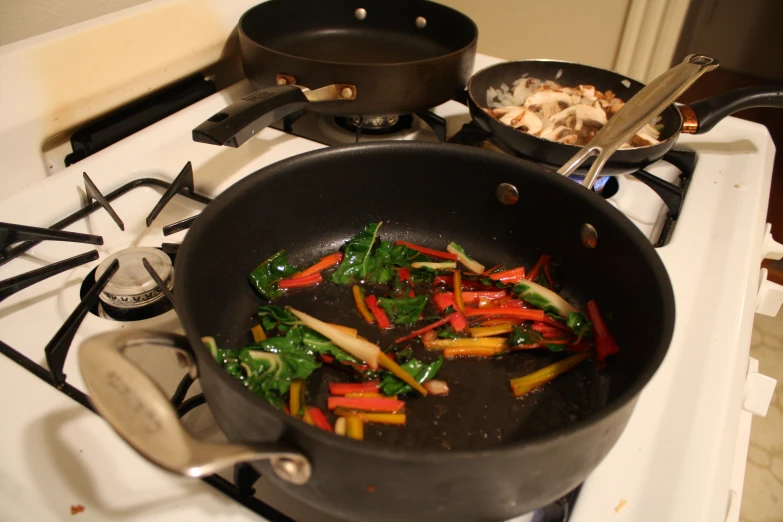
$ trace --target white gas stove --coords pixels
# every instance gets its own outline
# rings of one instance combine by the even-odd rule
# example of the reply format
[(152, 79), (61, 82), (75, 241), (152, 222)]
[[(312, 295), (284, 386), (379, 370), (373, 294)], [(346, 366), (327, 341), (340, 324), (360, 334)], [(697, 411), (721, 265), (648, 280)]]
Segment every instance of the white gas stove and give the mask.
[[(225, 493), (233, 493), (234, 469), (206, 482), (171, 476), (140, 458), (97, 416), (79, 403), (84, 386), (77, 365), (79, 344), (90, 335), (123, 327), (181, 331), (174, 311), (135, 322), (118, 322), (87, 310), (70, 343), (50, 343), (89, 290), (95, 268), (110, 255), (130, 247), (160, 247), (164, 243), (180, 243), (187, 231), (164, 236), (162, 227), (200, 213), (205, 200), (176, 194), (148, 228), (144, 220), (187, 162), (191, 163), (196, 193), (210, 199), (243, 177), (281, 159), (323, 147), (322, 141), (351, 142), (354, 135), (329, 121), (311, 121), (320, 134), (312, 140), (269, 128), (238, 149), (225, 149), (192, 142), (191, 129), (251, 89), (241, 81), (105, 149), (0, 201), (0, 222), (47, 228), (86, 205), (84, 172), (105, 196), (124, 224), (123, 231), (102, 207), (63, 229), (103, 237), (103, 245), (45, 241), (0, 267), (1, 281), (96, 249), (97, 258), (18, 291), (0, 303), (0, 388), (4, 426), (0, 436), (0, 518), (11, 520), (61, 520), (83, 505), (78, 520), (242, 521), (269, 520), (332, 520), (279, 494), (261, 479), (255, 485), (257, 500), (236, 501)], [(668, 242), (657, 249), (670, 274), (677, 302), (675, 335), (663, 365), (642, 394), (626, 430), (612, 451), (582, 486), (576, 501), (569, 504), (570, 521), (690, 521), (738, 520), (751, 413), (764, 414), (774, 382), (758, 374), (748, 352), (754, 311), (775, 315), (782, 290), (766, 281), (758, 269), (764, 256), (780, 256), (783, 248), (773, 242), (764, 224), (775, 148), (764, 127), (730, 117), (705, 136), (683, 136), (677, 145), (695, 151), (696, 169), (686, 173), (664, 160), (646, 170), (676, 185), (686, 178), (688, 187), (680, 214), (673, 224), (661, 199), (642, 182), (630, 177), (619, 178), (608, 201), (624, 211), (655, 244), (663, 235)], [(184, 374), (171, 354), (144, 352), (133, 357), (156, 378), (167, 393), (174, 395)], [(197, 382), (191, 386), (180, 408), (190, 411), (183, 419), (198, 437), (220, 438), (207, 407), (199, 405)], [(465, 106), (453, 101), (432, 110), (446, 121), (446, 134), (451, 137), (470, 119)], [(382, 139), (438, 139), (422, 120), (414, 118), (409, 128)], [(0, 177), (25, 175), (9, 168), (17, 151), (0, 145)], [(53, 379), (43, 349), (50, 345), (52, 363), (67, 351), (62, 369)], [(143, 177), (165, 182), (145, 182), (115, 198), (111, 193)], [(476, 70), (500, 60), (479, 55)], [(519, 519), (543, 520), (543, 511)]]

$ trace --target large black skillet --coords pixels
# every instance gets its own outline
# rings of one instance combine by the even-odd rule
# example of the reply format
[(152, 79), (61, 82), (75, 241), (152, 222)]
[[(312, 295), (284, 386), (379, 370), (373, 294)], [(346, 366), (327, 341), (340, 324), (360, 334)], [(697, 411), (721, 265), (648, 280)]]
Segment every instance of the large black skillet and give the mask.
[[(472, 117), (477, 124), (511, 149), (533, 160), (558, 168), (579, 151), (579, 146), (558, 143), (517, 130), (487, 114), (487, 91), (489, 87), (499, 88), (502, 82), (510, 86), (514, 81), (524, 75), (543, 80), (554, 80), (565, 86), (592, 85), (602, 91), (610, 90), (626, 102), (644, 87), (643, 83), (615, 72), (577, 63), (552, 60), (524, 60), (496, 64), (483, 69), (472, 76), (468, 84), (468, 103)], [(744, 109), (760, 107), (783, 107), (783, 87), (779, 85), (746, 88), (729, 91), (688, 105), (670, 105), (660, 114), (663, 127), (658, 145), (616, 150), (603, 170), (604, 174), (634, 172), (662, 158), (674, 145), (681, 132), (698, 134), (707, 132), (724, 118)]]
[(411, 114), (434, 107), (450, 99), (463, 90), (472, 71), (475, 56), (478, 31), (472, 20), (459, 12), (431, 1), (417, 0), (269, 0), (250, 9), (240, 19), (238, 27), (241, 60), (245, 74), (259, 90), (227, 107), (193, 130), (194, 139), (207, 143), (236, 147), (270, 124), (288, 114), (304, 109), (330, 115), (360, 117)]
[[(327, 149), (286, 159), (248, 176), (217, 197), (196, 220), (179, 251), (175, 267), (175, 306), (188, 337), (128, 329), (90, 338), (78, 350), (82, 374), (96, 410), (141, 454), (160, 467), (191, 477), (205, 476), (224, 466), (247, 460), (284, 491), (320, 510), (353, 520), (503, 520), (545, 505), (580, 484), (609, 451), (624, 429), (640, 392), (664, 358), (673, 332), (675, 312), (671, 283), (655, 250), (634, 224), (596, 194), (537, 164), (460, 145), (387, 142)], [(457, 241), (477, 257), (514, 266), (531, 264), (544, 251), (559, 261), (565, 293), (579, 303), (594, 298), (611, 317), (610, 327), (622, 349), (600, 373), (588, 361), (534, 394), (515, 401), (506, 387), (508, 379), (549, 363), (552, 356), (517, 354), (497, 360), (452, 362), (442, 370), (456, 392), (447, 398), (427, 397), (409, 401), (410, 421), (402, 430), (372, 434), (363, 442), (352, 441), (311, 427), (276, 410), (222, 369), (202, 342), (203, 336), (214, 336), (220, 346), (235, 347), (247, 343), (259, 301), (246, 279), (259, 262), (284, 248), (296, 264), (304, 264), (335, 249), (369, 222), (384, 220), (383, 236), (441, 248), (445, 241)], [(193, 376), (198, 375), (211, 411), (232, 444), (215, 445), (197, 441), (183, 429), (164, 393), (122, 355), (127, 348), (143, 344), (174, 347), (183, 355)], [(690, 56), (630, 101), (593, 139), (598, 142), (567, 163), (569, 168), (594, 152), (600, 154), (596, 164), (705, 72), (718, 66), (710, 57)], [(362, 324), (345, 295), (332, 287), (315, 299), (308, 291), (290, 299), (295, 305), (320, 318), (361, 326), (363, 335), (377, 341), (380, 334)], [(311, 378), (311, 400), (322, 406), (328, 372)]]
[[(354, 520), (503, 520), (552, 501), (581, 483), (619, 438), (640, 393), (666, 354), (674, 323), (674, 301), (670, 282), (659, 256), (634, 224), (596, 194), (533, 163), (458, 145), (392, 142), (328, 149), (287, 159), (247, 177), (216, 198), (195, 221), (176, 257), (175, 305), (188, 338), (132, 330), (94, 338), (81, 345), (80, 358), (85, 380), (98, 411), (141, 453), (163, 468), (199, 477), (238, 460), (248, 461), (289, 494), (324, 511)], [(382, 236), (442, 248), (447, 239), (456, 241), (482, 260), (530, 266), (543, 251), (558, 259), (566, 293), (582, 304), (592, 297), (612, 317), (611, 328), (622, 350), (599, 376), (590, 362), (550, 384), (542, 393), (514, 401), (506, 380), (551, 362), (553, 358), (518, 354), (503, 361), (459, 361), (446, 367), (453, 389), (466, 389), (449, 403), (434, 397), (416, 399), (398, 447), (373, 440), (358, 442), (329, 434), (288, 417), (248, 391), (216, 363), (200, 340), (204, 336), (215, 336), (220, 346), (231, 347), (247, 344), (257, 305), (263, 303), (248, 286), (247, 275), (264, 259), (282, 248), (300, 265), (331, 252), (369, 222), (382, 220)], [(203, 392), (218, 423), (234, 446), (197, 445), (182, 429), (165, 397), (120, 355), (127, 346), (148, 343), (175, 346), (194, 356)], [(306, 292), (295, 304), (317, 317), (362, 326), (349, 301), (332, 294), (314, 300)], [(513, 185), (521, 196), (515, 205), (502, 204), (495, 195), (501, 184)], [(445, 428), (457, 449), (446, 450), (432, 443)], [(588, 223), (597, 233), (597, 248), (586, 246), (581, 236)], [(449, 410), (435, 427), (431, 409), (440, 403)], [(490, 435), (480, 445), (469, 433), (483, 429)], [(378, 331), (364, 326), (361, 334), (378, 341)], [(464, 440), (454, 433), (464, 429)]]

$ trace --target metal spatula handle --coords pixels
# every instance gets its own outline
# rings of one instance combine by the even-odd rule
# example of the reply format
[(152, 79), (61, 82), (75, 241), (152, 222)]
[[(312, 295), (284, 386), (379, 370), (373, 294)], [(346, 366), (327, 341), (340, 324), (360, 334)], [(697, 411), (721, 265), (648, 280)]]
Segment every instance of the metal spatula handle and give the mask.
[(591, 141), (557, 171), (563, 175), (571, 175), (588, 157), (598, 155), (583, 182), (584, 187), (591, 188), (603, 167), (614, 152), (649, 122), (670, 105), (698, 79), (701, 75), (718, 67), (718, 61), (708, 56), (694, 54), (686, 57), (683, 62), (674, 67), (652, 81), (629, 100), (595, 136)]

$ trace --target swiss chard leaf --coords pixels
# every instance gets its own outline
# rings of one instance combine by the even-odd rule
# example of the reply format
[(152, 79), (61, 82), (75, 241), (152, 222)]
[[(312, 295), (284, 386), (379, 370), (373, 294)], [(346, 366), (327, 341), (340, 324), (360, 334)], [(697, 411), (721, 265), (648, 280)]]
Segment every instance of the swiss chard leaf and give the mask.
[(266, 299), (271, 300), (281, 296), (284, 292), (278, 288), (277, 281), (287, 278), (299, 271), (296, 267), (288, 263), (285, 250), (281, 250), (269, 258), (256, 268), (249, 276), (250, 283), (259, 294)]
[(314, 355), (303, 347), (303, 331), (300, 327), (289, 330), (285, 336), (272, 338), (238, 350), (221, 350), (213, 343), (205, 342), (216, 359), (230, 374), (239, 379), (252, 391), (278, 408), (282, 406), (284, 397), (288, 391), (292, 380), (296, 378), (306, 379), (320, 365)]
[(436, 275), (435, 271), (429, 268), (424, 267), (422, 268), (411, 268), (410, 270), (411, 278), (414, 284), (432, 284)]
[(376, 240), (381, 223), (368, 224), (363, 231), (352, 238), (343, 247), (344, 257), (342, 261), (330, 276), (330, 282), (337, 284), (353, 284), (365, 279), (373, 262), (372, 252), (372, 248)]
[(515, 326), (509, 340), (509, 346), (516, 346), (540, 344), (543, 340), (543, 335), (539, 332), (532, 330), (528, 327), (524, 326)]
[(437, 334), (438, 338), (443, 338), (452, 339), (461, 337), (455, 332), (451, 326), (446, 327), (441, 329)]
[(369, 263), (369, 268), (366, 279), (368, 283), (379, 284), (384, 284), (389, 282), (395, 274), (396, 268), (410, 267), (412, 262), (426, 262), (430, 261), (429, 257), (419, 252), (404, 245), (396, 245), (389, 241), (385, 241), (380, 243)]
[(427, 302), (427, 296), (422, 296), (399, 298), (388, 298), (382, 297), (377, 299), (379, 306), (384, 309), (394, 324), (402, 325), (403, 324), (412, 324), (417, 322)]
[[(437, 373), (441, 367), (444, 361), (443, 357), (439, 357), (438, 359), (430, 364), (426, 364), (417, 359), (412, 358), (400, 366), (407, 372), (416, 379), (415, 380), (421, 384), (433, 378)], [(380, 382), (380, 388), (382, 393), (386, 395), (396, 395), (410, 392), (413, 390), (411, 386), (405, 383), (391, 373), (387, 373)]]
[(264, 330), (268, 332), (276, 328), (282, 331), (286, 330), (288, 328), (281, 328), (281, 325), (289, 326), (296, 323), (299, 320), (290, 312), (282, 307), (274, 305), (263, 305), (258, 308), (258, 315), (261, 319)]
[(592, 323), (586, 319), (584, 315), (580, 313), (572, 312), (568, 316), (566, 323), (569, 328), (574, 332), (578, 339), (581, 339), (590, 336), (592, 331)]

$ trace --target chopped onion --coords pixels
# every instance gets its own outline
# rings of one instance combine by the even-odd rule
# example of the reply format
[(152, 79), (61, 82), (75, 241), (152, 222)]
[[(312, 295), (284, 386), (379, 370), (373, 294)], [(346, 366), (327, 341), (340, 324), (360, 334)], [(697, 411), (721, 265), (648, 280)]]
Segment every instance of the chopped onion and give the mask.
[(377, 369), (379, 364), (380, 350), (378, 346), (363, 339), (353, 337), (328, 324), (289, 306), (285, 308), (295, 315), (303, 324), (330, 339), (333, 343), (355, 357), (365, 362), (373, 369)]
[(449, 389), (448, 385), (445, 381), (437, 380), (430, 380), (423, 384), (424, 388), (432, 395), (449, 395)]
[(626, 79), (625, 79), (621, 81), (621, 84), (627, 88), (628, 88), (632, 85), (631, 84), (630, 80)]
[(563, 73), (563, 69), (561, 67), (557, 72), (555, 76), (555, 79), (559, 79), (561, 77)]

